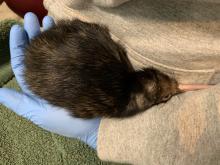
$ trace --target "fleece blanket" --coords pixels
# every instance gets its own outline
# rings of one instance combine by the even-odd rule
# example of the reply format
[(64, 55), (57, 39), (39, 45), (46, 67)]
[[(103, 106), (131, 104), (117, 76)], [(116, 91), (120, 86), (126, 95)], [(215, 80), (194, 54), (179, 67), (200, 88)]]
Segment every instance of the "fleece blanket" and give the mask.
[(173, 97), (168, 103), (155, 106), (141, 114), (135, 116), (131, 118), (126, 118), (121, 120), (107, 119), (103, 119), (99, 128), (98, 145), (97, 149), (99, 157), (104, 160), (128, 163), (135, 165), (215, 165), (220, 165), (220, 84), (208, 89), (197, 91), (189, 92)]
[[(0, 105), (0, 164), (4, 165), (8, 164), (13, 165), (39, 165), (43, 164), (60, 165), (98, 165), (113, 164), (109, 163), (101, 162), (98, 158), (95, 151), (90, 148), (86, 145), (75, 139), (67, 138), (48, 132), (36, 126), (29, 121), (18, 116), (13, 112), (4, 107), (5, 106)], [(11, 20), (0, 22), (0, 87), (6, 87), (13, 88), (19, 90), (18, 86), (11, 70), (8, 43), (9, 30), (12, 25), (17, 22)]]

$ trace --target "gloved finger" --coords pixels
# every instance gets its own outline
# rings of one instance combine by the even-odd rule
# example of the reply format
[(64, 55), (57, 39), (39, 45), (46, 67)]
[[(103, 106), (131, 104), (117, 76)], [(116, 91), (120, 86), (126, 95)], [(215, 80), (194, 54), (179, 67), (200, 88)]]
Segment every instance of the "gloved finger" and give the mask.
[(45, 16), (43, 19), (42, 23), (43, 25), (43, 30), (45, 31), (51, 28), (55, 25), (55, 23), (52, 17), (48, 16)]
[(11, 28), (10, 35), (10, 48), (11, 62), (11, 66), (14, 73), (17, 81), (22, 90), (26, 93), (27, 92), (29, 92), (24, 82), (23, 76), (24, 64), (23, 65), (25, 47), (26, 47), (28, 42), (27, 35), (23, 28), (19, 25), (15, 25)]
[(14, 90), (6, 88), (0, 88), (0, 103), (2, 104), (13, 111), (19, 115), (28, 119), (30, 119), (33, 115), (34, 110), (36, 110), (32, 108), (34, 107), (38, 107), (38, 104), (32, 99), (29, 96), (22, 93), (20, 93)]
[(30, 12), (29, 12), (25, 14), (24, 19), (24, 28), (26, 31), (28, 35), (29, 40), (33, 39), (34, 38), (39, 35), (41, 31), (40, 30), (40, 25), (37, 17), (34, 13)]

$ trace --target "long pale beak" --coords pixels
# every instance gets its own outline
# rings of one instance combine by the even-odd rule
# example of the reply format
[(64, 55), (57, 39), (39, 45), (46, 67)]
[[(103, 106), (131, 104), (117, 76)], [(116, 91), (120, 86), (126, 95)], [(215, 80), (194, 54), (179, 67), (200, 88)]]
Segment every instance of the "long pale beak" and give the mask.
[(182, 91), (186, 92), (187, 91), (192, 91), (197, 90), (206, 89), (214, 85), (210, 85), (196, 84), (179, 84), (179, 87), (178, 88)]

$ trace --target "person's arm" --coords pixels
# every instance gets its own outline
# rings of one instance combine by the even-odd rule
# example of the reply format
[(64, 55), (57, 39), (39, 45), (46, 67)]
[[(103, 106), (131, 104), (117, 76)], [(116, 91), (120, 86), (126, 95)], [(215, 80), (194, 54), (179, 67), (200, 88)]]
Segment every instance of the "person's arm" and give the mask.
[(150, 109), (136, 116), (130, 118), (115, 120), (117, 119), (102, 119), (99, 129), (97, 148), (99, 158), (103, 160), (142, 165), (172, 165), (216, 165), (220, 164), (220, 84), (209, 89), (194, 92), (190, 92), (173, 97), (170, 101), (165, 104), (161, 104)]

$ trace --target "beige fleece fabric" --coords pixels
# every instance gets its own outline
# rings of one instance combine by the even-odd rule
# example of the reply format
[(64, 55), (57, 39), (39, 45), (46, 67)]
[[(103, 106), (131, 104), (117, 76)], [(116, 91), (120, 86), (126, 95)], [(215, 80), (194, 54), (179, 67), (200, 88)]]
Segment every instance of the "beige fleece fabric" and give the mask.
[(0, 0), (0, 20), (8, 19), (12, 19), (20, 21), (22, 21), (22, 18), (17, 15), (12, 11), (9, 9), (5, 2), (2, 3), (2, 5)]
[(131, 118), (115, 120), (117, 119), (103, 119), (99, 129), (97, 149), (99, 157), (103, 160), (127, 163), (138, 165), (220, 165), (220, 84), (210, 89), (193, 92), (189, 92), (172, 98), (168, 103), (155, 106), (141, 114), (138, 115)]
[[(126, 48), (129, 57), (136, 69), (148, 66), (153, 66), (177, 78), (180, 83), (191, 83), (214, 84), (220, 83), (220, 0), (131, 0), (114, 7), (109, 6), (101, 7), (92, 1), (57, 0), (44, 0), (44, 5), (49, 10), (49, 15), (53, 16), (56, 20), (78, 18), (90, 22), (94, 22), (106, 24), (110, 29), (113, 38), (123, 44)], [(134, 164), (165, 165), (220, 165), (220, 84), (212, 88), (200, 91), (190, 92), (173, 97), (168, 103), (155, 106), (146, 112), (131, 118), (121, 120), (111, 119), (103, 119), (100, 126), (98, 140), (98, 154), (101, 159), (119, 162), (125, 162)]]
[(96, 5), (98, 6), (107, 7), (116, 7), (130, 0), (93, 0), (92, 2)]

